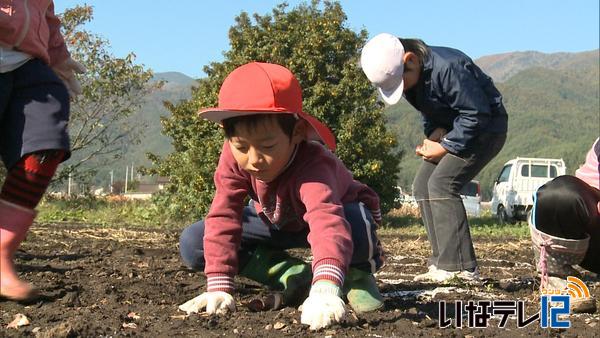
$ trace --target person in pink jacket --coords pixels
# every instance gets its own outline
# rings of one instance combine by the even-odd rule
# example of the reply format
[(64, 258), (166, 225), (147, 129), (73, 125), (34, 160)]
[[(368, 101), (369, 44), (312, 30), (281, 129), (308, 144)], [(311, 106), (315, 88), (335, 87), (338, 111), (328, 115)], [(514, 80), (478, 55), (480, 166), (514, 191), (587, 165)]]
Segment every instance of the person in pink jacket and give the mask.
[(82, 92), (74, 72), (83, 72), (83, 67), (71, 58), (59, 29), (60, 22), (54, 13), (54, 3), (48, 0), (0, 0), (0, 158), (8, 171), (0, 192), (0, 297), (16, 300), (26, 300), (35, 294), (33, 287), (19, 278), (14, 267), (14, 254), (26, 236), (36, 214), (35, 210), (59, 164), (71, 155), (67, 127), (69, 116), (69, 94), (75, 95)]
[[(538, 270), (541, 275), (541, 288), (564, 289), (567, 285), (566, 277), (571, 276), (577, 276), (578, 272), (572, 266), (577, 265), (595, 273), (600, 273), (600, 214), (600, 176), (599, 171), (600, 143), (597, 138), (587, 154), (585, 163), (575, 172), (575, 176), (565, 175), (557, 177), (539, 188), (534, 196), (534, 205), (529, 220), (530, 230)], [(593, 297), (575, 299), (571, 301), (571, 311), (576, 312), (593, 312), (596, 308), (595, 301)]]
[[(214, 177), (216, 192), (209, 212), (205, 219), (186, 228), (180, 237), (180, 252), (185, 264), (196, 270), (204, 270), (207, 278), (207, 291), (181, 307), (184, 311), (193, 312), (205, 307), (208, 313), (223, 313), (234, 309), (234, 275), (239, 274), (283, 292), (283, 300), (286, 305), (293, 305), (309, 294), (302, 306), (301, 321), (312, 329), (322, 328), (340, 320), (345, 312), (344, 295), (356, 312), (374, 311), (384, 305), (372, 274), (383, 265), (383, 255), (375, 230), (381, 216), (378, 196), (371, 188), (353, 179), (352, 174), (332, 152), (336, 147), (334, 135), (324, 124), (302, 110), (302, 97), (299, 82), (287, 68), (276, 64), (253, 62), (239, 67), (227, 76), (220, 90), (218, 107), (202, 110), (199, 116), (222, 124), (226, 138)], [(284, 250), (296, 247), (310, 247), (312, 252), (312, 267), (300, 259), (289, 256)]]

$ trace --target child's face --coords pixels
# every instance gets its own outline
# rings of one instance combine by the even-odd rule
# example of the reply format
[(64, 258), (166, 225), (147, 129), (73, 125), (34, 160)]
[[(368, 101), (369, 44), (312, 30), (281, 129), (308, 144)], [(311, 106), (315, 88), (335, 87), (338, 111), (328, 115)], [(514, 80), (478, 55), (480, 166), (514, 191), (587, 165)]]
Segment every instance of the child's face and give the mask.
[(236, 134), (228, 140), (233, 156), (240, 167), (248, 172), (257, 179), (266, 182), (271, 182), (281, 173), (291, 157), (295, 147), (298, 143), (304, 139), (305, 127), (304, 120), (299, 120), (296, 124), (291, 138), (283, 132), (276, 119), (265, 119), (253, 128), (250, 129), (241, 125), (236, 127)]

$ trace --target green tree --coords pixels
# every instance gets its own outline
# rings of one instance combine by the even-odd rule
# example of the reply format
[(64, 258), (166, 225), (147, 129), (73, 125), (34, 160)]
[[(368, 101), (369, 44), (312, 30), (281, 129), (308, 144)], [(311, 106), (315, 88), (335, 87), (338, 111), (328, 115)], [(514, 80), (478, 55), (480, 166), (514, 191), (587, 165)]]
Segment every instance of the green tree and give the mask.
[(152, 156), (155, 165), (154, 172), (171, 178), (171, 185), (158, 200), (174, 214), (201, 217), (206, 213), (212, 199), (214, 188), (212, 179), (223, 141), (223, 136), (218, 126), (211, 122), (199, 120), (196, 113), (199, 108), (216, 105), (219, 88), (227, 74), (237, 67), (251, 61), (269, 62), (284, 65), (296, 75), (303, 89), (304, 109), (330, 126), (338, 140), (338, 148), (336, 152), (358, 179), (375, 189), (380, 195), (384, 212), (392, 207), (397, 193), (395, 187), (400, 156), (392, 150), (396, 143), (395, 137), (386, 130), (384, 117), (374, 90), (358, 66), (359, 51), (367, 37), (367, 31), (354, 32), (345, 25), (347, 17), (339, 3), (314, 1), (289, 10), (286, 3), (274, 7), (271, 14), (249, 16), (245, 11), (235, 18), (235, 25), (229, 30), (230, 50), (224, 53), (225, 61), (218, 63), (212, 63), (204, 68), (207, 78), (201, 80), (198, 87), (194, 90), (192, 99), (176, 105), (166, 104), (173, 116), (163, 119), (164, 133), (173, 139), (174, 152), (163, 159)]
[(123, 58), (114, 57), (109, 51), (109, 42), (83, 29), (83, 25), (93, 19), (93, 7), (85, 5), (67, 9), (61, 16), (62, 32), (72, 57), (83, 64), (87, 69), (86, 73), (78, 76), (84, 90), (82, 94), (71, 101), (71, 117), (69, 125), (73, 156), (65, 165), (57, 176), (59, 182), (71, 174), (75, 177), (89, 177), (94, 168), (105, 164), (107, 160), (119, 158), (128, 144), (135, 143), (143, 126), (128, 118), (141, 106), (144, 96), (162, 84), (149, 84), (154, 72), (134, 63), (135, 56), (132, 52)]

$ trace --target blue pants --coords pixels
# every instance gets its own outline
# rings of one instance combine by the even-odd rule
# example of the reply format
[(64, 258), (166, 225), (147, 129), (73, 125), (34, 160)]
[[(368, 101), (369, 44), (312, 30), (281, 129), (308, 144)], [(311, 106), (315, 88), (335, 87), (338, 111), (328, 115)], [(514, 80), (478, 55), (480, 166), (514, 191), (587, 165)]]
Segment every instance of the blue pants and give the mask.
[(7, 169), (11, 169), (24, 155), (44, 150), (64, 150), (66, 155), (63, 161), (70, 157), (70, 143), (67, 127), (69, 119), (69, 96), (65, 85), (48, 66), (38, 59), (33, 59), (16, 69), (6, 73), (0, 73), (0, 157)]
[[(290, 232), (278, 230), (271, 226), (267, 226), (256, 213), (254, 207), (248, 206), (244, 208), (242, 220), (243, 230), (239, 254), (240, 264), (240, 270), (244, 267), (245, 263), (258, 244), (275, 249), (283, 250), (294, 248), (309, 248), (307, 238), (309, 228), (299, 232)], [(344, 204), (345, 217), (351, 226), (354, 249), (350, 267), (373, 273), (383, 265), (383, 252), (379, 241), (376, 235), (376, 225), (369, 210), (361, 203)], [(203, 271), (205, 265), (203, 243), (205, 225), (203, 220), (184, 228), (180, 238), (180, 254), (185, 264), (191, 269)]]

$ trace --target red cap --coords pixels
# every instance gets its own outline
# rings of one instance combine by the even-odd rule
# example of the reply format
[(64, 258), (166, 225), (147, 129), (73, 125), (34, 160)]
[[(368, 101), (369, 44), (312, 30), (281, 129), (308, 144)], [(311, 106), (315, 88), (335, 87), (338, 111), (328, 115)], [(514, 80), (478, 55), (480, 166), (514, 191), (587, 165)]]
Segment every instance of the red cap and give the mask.
[(276, 64), (252, 62), (237, 68), (228, 75), (220, 88), (218, 107), (199, 110), (199, 115), (203, 118), (219, 123), (223, 120), (231, 117), (258, 114), (280, 113), (295, 114), (309, 123), (312, 128), (306, 136), (311, 140), (323, 141), (331, 150), (335, 150), (336, 146), (335, 137), (329, 128), (314, 117), (302, 111), (302, 94), (300, 84), (293, 74), (286, 68)]

